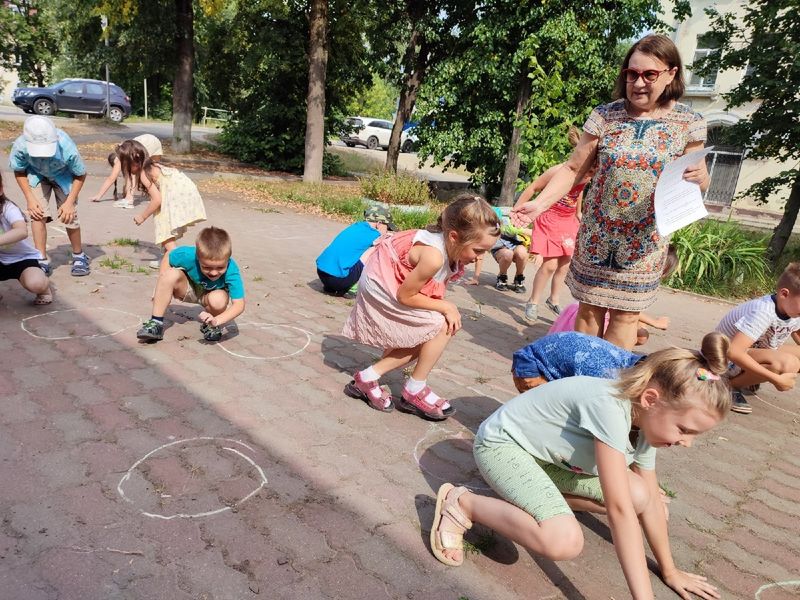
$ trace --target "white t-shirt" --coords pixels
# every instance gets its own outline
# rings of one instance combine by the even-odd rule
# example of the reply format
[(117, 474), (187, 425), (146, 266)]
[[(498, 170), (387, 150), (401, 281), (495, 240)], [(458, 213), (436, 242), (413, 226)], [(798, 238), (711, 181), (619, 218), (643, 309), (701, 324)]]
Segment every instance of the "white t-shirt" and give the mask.
[[(28, 259), (42, 259), (41, 254), (27, 238), (12, 244), (0, 245), (0, 263), (7, 265), (22, 261)], [(20, 221), (24, 222), (24, 218), (19, 208), (9, 200), (6, 200), (0, 213), (0, 234), (4, 233), (11, 230), (13, 224)]]
[(476, 437), (487, 445), (514, 442), (536, 458), (573, 472), (598, 475), (594, 444), (597, 439), (623, 454), (628, 464), (634, 463), (645, 470), (653, 470), (655, 466), (656, 449), (648, 444), (643, 434), (639, 433), (635, 443), (631, 443), (631, 402), (615, 397), (614, 380), (577, 376), (553, 381), (530, 390), (514, 398), (497, 410), (481, 424)]
[(775, 349), (779, 347), (790, 337), (793, 332), (800, 330), (800, 317), (781, 319), (777, 314), (777, 307), (771, 295), (766, 295), (737, 306), (731, 310), (723, 317), (716, 330), (732, 339), (739, 331), (755, 341), (753, 348)]

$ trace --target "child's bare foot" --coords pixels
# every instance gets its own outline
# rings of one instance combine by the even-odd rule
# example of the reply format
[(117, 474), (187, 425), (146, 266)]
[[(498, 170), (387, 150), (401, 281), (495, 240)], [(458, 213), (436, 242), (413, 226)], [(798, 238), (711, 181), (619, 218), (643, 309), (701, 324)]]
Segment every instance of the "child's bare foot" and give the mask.
[(433, 524), (431, 529), (430, 540), (432, 551), (436, 558), (445, 564), (452, 566), (460, 566), (464, 561), (463, 534), (472, 527), (473, 523), (464, 513), (459, 503), (459, 498), (469, 491), (463, 487), (455, 488), (452, 484), (446, 483), (439, 488)]

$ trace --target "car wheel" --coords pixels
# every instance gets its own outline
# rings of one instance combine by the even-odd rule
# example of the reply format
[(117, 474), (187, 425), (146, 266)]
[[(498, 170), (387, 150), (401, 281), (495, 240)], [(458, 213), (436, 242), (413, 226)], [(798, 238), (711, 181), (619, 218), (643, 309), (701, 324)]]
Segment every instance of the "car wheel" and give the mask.
[(367, 148), (371, 150), (375, 150), (377, 149), (379, 145), (379, 141), (377, 137), (375, 136), (370, 136), (367, 140)]
[(51, 116), (55, 113), (54, 104), (50, 100), (44, 99), (39, 99), (35, 101), (33, 107), (33, 111), (40, 115), (47, 116)]
[(345, 142), (347, 147), (348, 147), (352, 148), (356, 146), (356, 144), (352, 142)]
[(124, 117), (124, 113), (122, 109), (116, 106), (112, 106), (109, 111), (109, 117), (112, 122), (118, 123), (123, 121)]
[(407, 139), (403, 144), (401, 148), (401, 152), (405, 153), (409, 153), (414, 151), (414, 145), (412, 140)]

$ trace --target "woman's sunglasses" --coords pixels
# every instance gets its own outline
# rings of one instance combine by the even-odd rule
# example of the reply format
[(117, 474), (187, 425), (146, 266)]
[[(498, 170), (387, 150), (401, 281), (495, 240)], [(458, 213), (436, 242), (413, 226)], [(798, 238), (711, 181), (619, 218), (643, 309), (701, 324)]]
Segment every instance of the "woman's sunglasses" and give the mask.
[(641, 77), (645, 83), (653, 83), (657, 81), (660, 75), (671, 70), (672, 69), (656, 70), (648, 70), (640, 71), (630, 68), (626, 68), (621, 71), (627, 83), (634, 83)]

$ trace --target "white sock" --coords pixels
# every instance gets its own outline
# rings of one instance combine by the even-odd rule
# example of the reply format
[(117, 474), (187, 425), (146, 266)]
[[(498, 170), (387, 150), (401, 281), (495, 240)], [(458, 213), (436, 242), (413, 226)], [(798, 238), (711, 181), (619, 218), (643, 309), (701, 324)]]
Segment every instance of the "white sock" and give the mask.
[(361, 371), (360, 372), (360, 376), (363, 381), (367, 382), (376, 381), (380, 379), (380, 375), (376, 372), (373, 366), (371, 366)]
[(72, 255), (73, 258), (84, 257), (85, 255), (83, 251), (76, 253), (73, 250)]
[[(426, 380), (419, 381), (409, 377), (406, 382), (405, 387), (411, 394), (416, 394), (423, 390), (427, 384)], [(433, 406), (441, 398), (431, 390), (424, 398), (427, 403)], [(445, 409), (449, 407), (449, 403), (445, 403), (443, 407)]]

